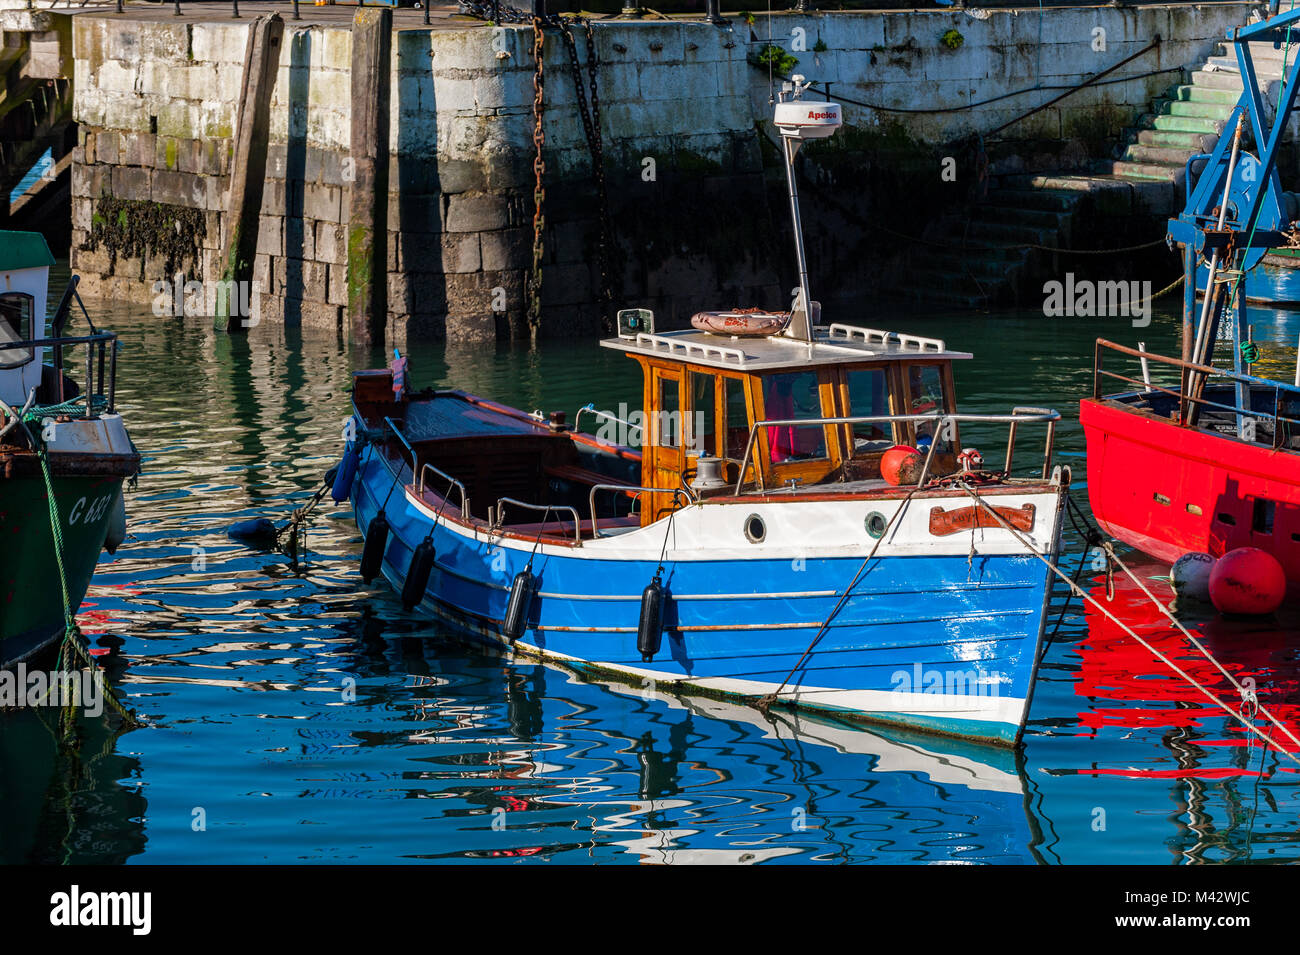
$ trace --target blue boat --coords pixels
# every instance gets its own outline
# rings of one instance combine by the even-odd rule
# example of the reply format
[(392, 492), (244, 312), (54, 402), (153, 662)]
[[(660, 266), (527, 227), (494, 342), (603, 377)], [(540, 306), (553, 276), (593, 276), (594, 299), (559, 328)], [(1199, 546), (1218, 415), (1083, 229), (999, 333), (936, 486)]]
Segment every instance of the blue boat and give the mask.
[[(643, 410), (625, 418), (587, 408), (601, 424), (595, 436), (574, 429), (563, 414), (528, 414), (461, 391), (409, 391), (405, 361), (354, 375), (354, 434), (334, 482), (336, 499), (351, 499), (364, 540), (362, 578), (387, 577), (406, 605), (487, 642), (635, 685), (806, 710), (1006, 745), (1020, 742), (1039, 660), (1051, 574), (1043, 559), (1057, 556), (1069, 470), (1051, 466), (1056, 411), (1020, 408), (999, 416), (957, 413), (951, 362), (971, 357), (939, 340), (838, 323), (822, 326), (808, 290), (792, 165), (796, 145), (839, 124), (836, 104), (800, 102), (798, 77), (776, 111), (784, 139), (802, 285), (789, 313), (719, 312), (696, 315), (689, 329), (656, 333), (653, 313), (637, 308), (618, 313), (618, 335), (600, 343), (635, 359), (644, 373)], [(1047, 441), (1029, 476), (1012, 475), (1016, 430), (1032, 422), (1046, 425)], [(1003, 468), (987, 470), (978, 451), (962, 446), (963, 428), (987, 434), (992, 426), (1009, 431)]]
[[(1274, 250), (1244, 275), (1244, 295), (1247, 303), (1253, 305), (1265, 305), (1281, 308), (1295, 309), (1300, 307), (1300, 257), (1281, 250)], [(1201, 263), (1197, 271), (1197, 297), (1203, 297), (1209, 270), (1208, 264)]]

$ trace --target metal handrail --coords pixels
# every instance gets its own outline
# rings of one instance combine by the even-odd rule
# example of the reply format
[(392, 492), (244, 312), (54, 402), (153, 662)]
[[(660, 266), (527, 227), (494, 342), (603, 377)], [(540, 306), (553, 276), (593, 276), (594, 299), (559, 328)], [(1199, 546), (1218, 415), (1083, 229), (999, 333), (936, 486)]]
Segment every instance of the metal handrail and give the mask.
[(69, 346), (81, 344), (93, 344), (117, 339), (117, 333), (109, 331), (105, 331), (87, 336), (73, 337), (60, 337), (0, 342), (0, 350), (22, 348)]
[[(116, 364), (118, 344), (117, 333), (109, 331), (96, 331), (89, 335), (81, 336), (60, 336), (0, 342), (0, 351), (17, 350), (30, 350), (34, 356), (36, 348), (50, 348), (53, 352), (53, 366), (56, 370), (57, 404), (64, 403), (63, 349), (79, 345), (86, 345), (86, 376), (84, 392), (87, 398), (85, 413), (88, 419), (92, 414), (92, 403), (89, 399), (95, 395), (105, 396), (107, 400), (106, 409), (111, 414), (115, 409)], [(105, 352), (111, 345), (111, 357), (107, 374), (105, 368), (106, 359)], [(98, 353), (98, 385), (95, 378), (95, 354)], [(108, 380), (106, 392), (105, 383), (106, 376)]]
[[(834, 417), (772, 420), (755, 422), (750, 434), (735, 490), (736, 495), (740, 495), (756, 436), (760, 428), (775, 427), (818, 426), (844, 424), (867, 424), (924, 421), (930, 421), (940, 424), (947, 422), (1017, 423), (1022, 422), (1055, 422), (1061, 420), (1059, 412), (1047, 410), (1034, 414), (1021, 414), (1014, 411), (1010, 414), (947, 414), (935, 413), (899, 415)], [(934, 452), (933, 441), (918, 483), (918, 488), (928, 475), (929, 464)], [(1050, 465), (1052, 446), (1050, 440), (1045, 455), (1045, 472)], [(756, 467), (755, 472), (759, 490), (764, 490), (761, 468)]]
[[(1274, 423), (1273, 447), (1278, 448), (1282, 432), (1277, 423), (1300, 424), (1300, 420), (1276, 414), (1283, 391), (1294, 397), (1300, 397), (1300, 386), (1277, 380), (1273, 380), (1157, 354), (1144, 350), (1133, 349), (1104, 339), (1097, 339), (1094, 354), (1094, 381), (1093, 396), (1096, 401), (1102, 399), (1100, 378), (1105, 377), (1140, 387), (1142, 392), (1159, 392), (1179, 400), (1179, 421), (1185, 423), (1189, 420), (1189, 407), (1206, 406), (1253, 419), (1271, 419)], [(1142, 381), (1102, 368), (1103, 349), (1177, 368), (1184, 372), (1197, 372), (1205, 378), (1214, 377), (1237, 383), (1272, 389), (1274, 397), (1274, 413), (1224, 403), (1190, 394), (1183, 388), (1181, 380), (1178, 391), (1144, 380)]]
[[(1217, 376), (1248, 384), (1255, 384), (1296, 393), (1300, 396), (1300, 386), (1281, 381), (1263, 378), (1227, 369), (1223, 369), (1162, 355), (1146, 350), (1133, 349), (1104, 339), (1097, 339), (1094, 362), (1094, 398), (1102, 398), (1097, 379), (1101, 371), (1101, 352), (1103, 348), (1112, 350), (1123, 354), (1146, 359), (1185, 370), (1195, 371), (1210, 376)], [(1112, 373), (1104, 373), (1114, 377), (1119, 377)]]
[(468, 519), (470, 515), (469, 500), (465, 485), (457, 479), (431, 464), (427, 462), (421, 466), (417, 480), (417, 493), (423, 495), (425, 489), (424, 476), (425, 471), (432, 471), (440, 477), (448, 481), (450, 485), (456, 487), (460, 492), (460, 507), (462, 518)]
[(553, 511), (568, 511), (573, 514), (575, 544), (581, 546), (581, 522), (577, 509), (566, 505), (538, 505), (503, 496), (497, 500), (495, 511), (495, 523), (498, 528), (504, 525), (504, 504), (509, 503), (528, 509), (548, 512)]
[(409, 441), (396, 424), (390, 417), (386, 416), (382, 420), (391, 428), (393, 432), (406, 447), (411, 455), (412, 480), (416, 480), (418, 471), (418, 464), (415, 450)]
[(595, 500), (597, 492), (603, 490), (616, 490), (628, 492), (633, 492), (633, 497), (638, 497), (643, 493), (659, 493), (672, 494), (675, 504), (678, 496), (684, 496), (689, 500), (689, 495), (681, 488), (674, 489), (616, 484), (597, 484), (592, 487), (589, 493), (589, 502), (593, 539), (601, 536), (598, 529)]
[[(1041, 478), (1046, 481), (1050, 472), (1052, 451), (1054, 447), (1054, 441), (1057, 416), (1047, 421), (1047, 434)], [(1009, 424), (1008, 442), (1004, 465), (1004, 469), (1007, 474), (1011, 474), (1016, 433), (1018, 422), (1014, 421)], [(1017, 406), (1012, 409), (1013, 414), (1028, 414), (1051, 415), (1057, 414), (1051, 409), (1026, 406)]]

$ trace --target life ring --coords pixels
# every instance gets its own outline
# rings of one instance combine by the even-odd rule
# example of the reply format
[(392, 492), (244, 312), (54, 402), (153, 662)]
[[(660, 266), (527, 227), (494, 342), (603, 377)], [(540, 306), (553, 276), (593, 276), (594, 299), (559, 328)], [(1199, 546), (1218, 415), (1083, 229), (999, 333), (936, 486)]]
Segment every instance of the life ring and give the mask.
[(742, 337), (765, 337), (780, 333), (786, 326), (790, 317), (790, 313), (778, 313), (755, 308), (751, 309), (736, 309), (728, 311), (704, 311), (695, 313), (691, 319), (691, 325), (696, 329), (707, 332)]

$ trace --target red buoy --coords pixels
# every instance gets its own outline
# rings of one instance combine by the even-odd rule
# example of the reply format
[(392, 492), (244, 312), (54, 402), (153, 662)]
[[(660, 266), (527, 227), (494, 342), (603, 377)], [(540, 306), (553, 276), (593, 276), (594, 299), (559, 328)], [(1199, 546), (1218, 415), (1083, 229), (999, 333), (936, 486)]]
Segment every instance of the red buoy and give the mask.
[(1209, 577), (1209, 592), (1212, 603), (1221, 613), (1255, 615), (1270, 614), (1280, 606), (1286, 594), (1286, 579), (1281, 564), (1272, 554), (1259, 548), (1243, 547), (1231, 551), (1218, 559)]
[(914, 447), (902, 445), (896, 445), (884, 453), (880, 462), (881, 477), (889, 484), (896, 486), (904, 482), (913, 483), (919, 478), (919, 470), (922, 465), (922, 459), (919, 450)]

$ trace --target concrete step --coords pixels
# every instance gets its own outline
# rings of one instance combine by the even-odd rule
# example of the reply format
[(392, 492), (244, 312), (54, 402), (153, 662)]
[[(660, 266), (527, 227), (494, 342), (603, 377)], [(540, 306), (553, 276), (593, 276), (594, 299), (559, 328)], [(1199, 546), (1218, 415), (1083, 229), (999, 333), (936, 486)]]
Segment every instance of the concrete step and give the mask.
[(1240, 95), (1243, 85), (1241, 77), (1237, 72), (1213, 71), (1201, 69), (1192, 73), (1191, 78), (1192, 85), (1206, 87), (1212, 89), (1234, 91), (1236, 95)]
[[(1254, 63), (1257, 79), (1261, 81), (1281, 79), (1281, 61), (1255, 60)], [(1219, 56), (1214, 56), (1207, 59), (1205, 65), (1220, 71), (1234, 73), (1240, 71), (1235, 57)]]
[[(971, 220), (955, 214), (939, 219), (926, 230), (924, 238), (933, 243), (942, 243), (947, 247), (939, 250), (945, 255), (967, 255), (987, 262), (993, 272), (1022, 265), (1028, 253), (1021, 244), (1026, 241), (1035, 242), (1035, 238), (1025, 239), (1023, 235), (1038, 236), (1039, 232), (1034, 226), (1019, 226), (1020, 231), (1010, 232), (1016, 228), (1013, 224), (1010, 229), (1003, 229), (996, 219), (979, 218), (986, 213), (982, 207), (971, 208)], [(990, 230), (999, 234), (995, 238), (989, 235)]]
[(1198, 118), (1224, 121), (1232, 110), (1232, 104), (1210, 103), (1170, 100), (1163, 97), (1152, 102), (1153, 111), (1159, 115), (1170, 115), (1188, 118)]
[(1224, 120), (1176, 115), (1148, 113), (1140, 118), (1138, 127), (1173, 132), (1193, 132), (1217, 136), (1224, 124)]
[(1173, 182), (1181, 180), (1185, 167), (1180, 164), (1168, 164), (1123, 161), (1103, 161), (1097, 164), (1097, 173), (1107, 173), (1118, 178)]
[(1128, 145), (1120, 159), (1127, 162), (1163, 164), (1179, 166), (1184, 165), (1189, 157), (1200, 150), (1198, 149), (1140, 144)]
[(1236, 90), (1226, 89), (1218, 89), (1193, 84), (1173, 86), (1169, 89), (1165, 98), (1175, 101), (1213, 103), (1226, 104), (1230, 106), (1235, 105), (1240, 96), (1240, 83)]
[(968, 239), (973, 244), (977, 242), (992, 245), (1013, 245), (1030, 244), (1054, 247), (1059, 243), (1059, 232), (1055, 229), (1045, 229), (1013, 222), (973, 221), (967, 234)]
[(1021, 209), (1036, 209), (1061, 213), (1071, 213), (1077, 205), (1079, 198), (1077, 193), (1065, 190), (1026, 188), (1001, 188), (993, 190), (983, 201), (982, 205), (1002, 207), (1015, 207)]
[[(1275, 49), (1271, 42), (1253, 42), (1248, 44), (1251, 57), (1257, 68), (1263, 63), (1275, 63), (1279, 65), (1285, 60), (1288, 64), (1294, 64), (1300, 54), (1300, 33), (1293, 33), (1289, 47), (1284, 43)], [(1235, 44), (1221, 43), (1216, 47), (1216, 56), (1236, 59), (1237, 53)]]
[(972, 211), (972, 221), (1020, 225), (1043, 230), (1059, 230), (1068, 222), (1069, 214), (1056, 210), (1028, 208), (991, 197)]
[(1155, 129), (1128, 130), (1128, 142), (1141, 145), (1184, 150), (1189, 154), (1210, 151), (1215, 143), (1215, 137), (1211, 134), (1161, 130)]

